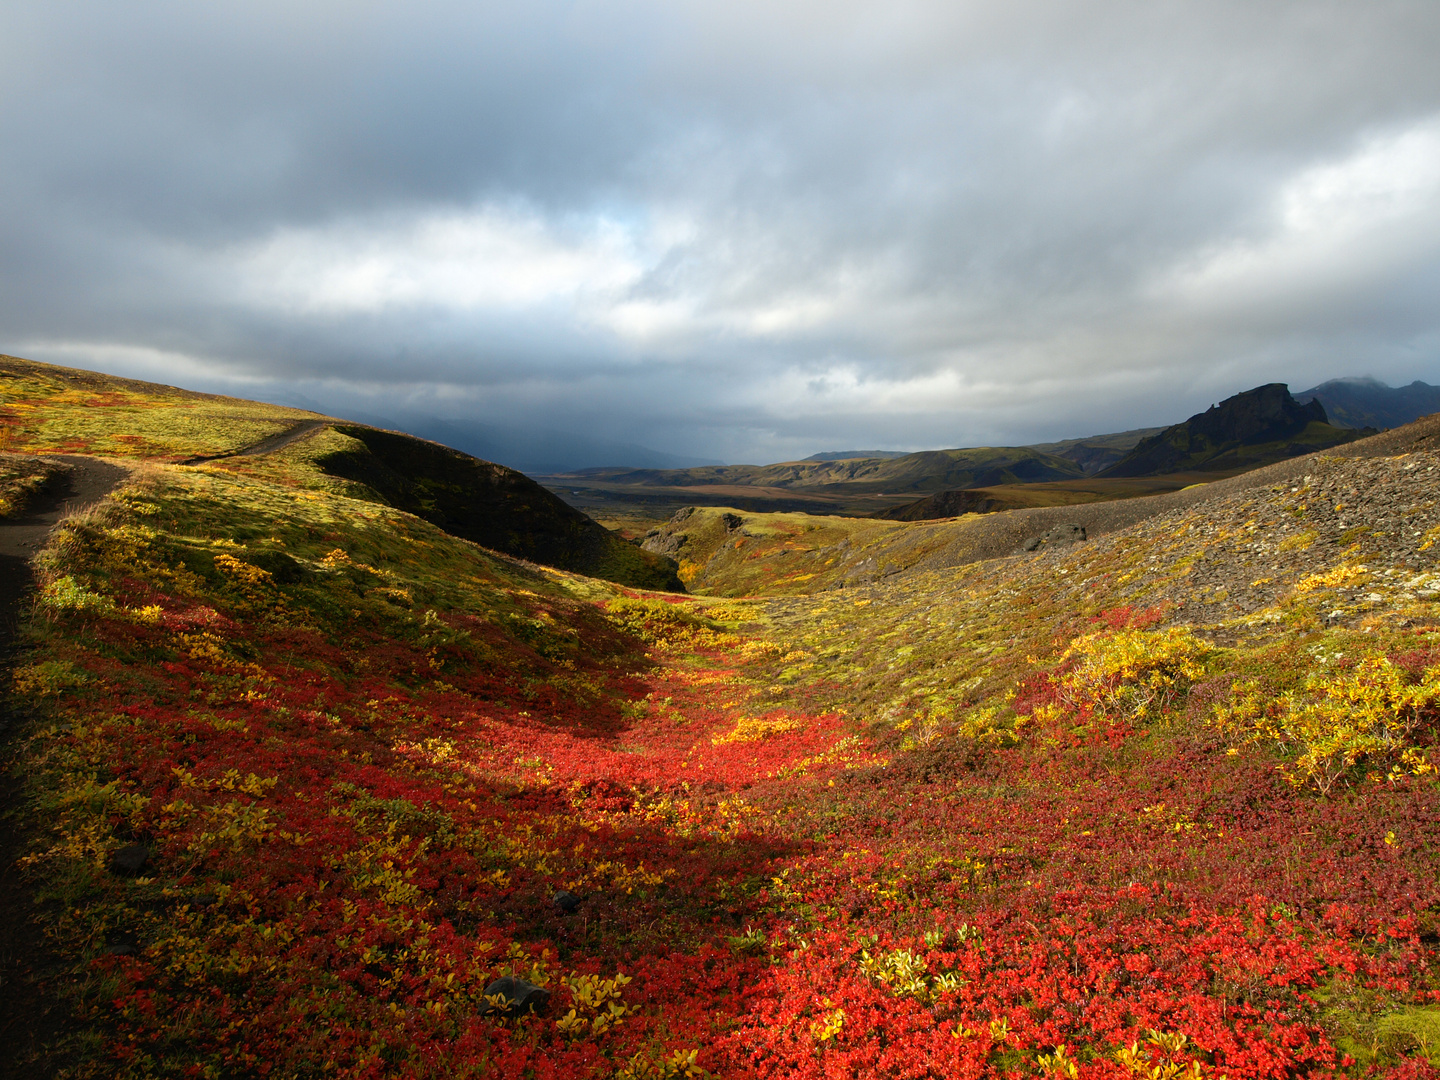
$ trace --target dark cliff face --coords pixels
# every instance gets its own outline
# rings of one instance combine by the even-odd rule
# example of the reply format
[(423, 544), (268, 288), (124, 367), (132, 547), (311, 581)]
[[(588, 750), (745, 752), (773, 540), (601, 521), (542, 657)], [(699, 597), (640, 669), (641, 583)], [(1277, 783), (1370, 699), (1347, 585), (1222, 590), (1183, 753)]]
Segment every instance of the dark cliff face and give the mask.
[(1284, 384), (1269, 384), (1238, 394), (1138, 444), (1128, 455), (1098, 475), (1110, 477), (1139, 477), (1191, 471), (1229, 471), (1258, 466), (1353, 440), (1362, 433), (1332, 426), (1318, 399), (1302, 405), (1292, 397)]
[(1185, 422), (1191, 431), (1219, 443), (1236, 442), (1247, 444), (1270, 441), (1298, 433), (1310, 422), (1327, 423), (1328, 419), (1323, 407), (1317, 399), (1302, 406), (1290, 395), (1286, 384), (1268, 384), (1234, 396)]

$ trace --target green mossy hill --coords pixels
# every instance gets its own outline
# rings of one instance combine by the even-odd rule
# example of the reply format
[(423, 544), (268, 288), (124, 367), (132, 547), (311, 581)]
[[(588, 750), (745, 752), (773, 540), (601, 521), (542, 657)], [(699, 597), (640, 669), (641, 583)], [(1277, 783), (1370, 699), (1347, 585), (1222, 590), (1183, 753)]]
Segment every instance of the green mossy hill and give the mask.
[(415, 514), (449, 533), (520, 558), (630, 586), (684, 592), (674, 561), (630, 544), (558, 498), (521, 473), (441, 445), (405, 435), (357, 425), (336, 425), (334, 429), (356, 441), (350, 447), (318, 457), (315, 464), (328, 474), (357, 484), (383, 504)]
[(935, 491), (950, 488), (1071, 479), (1084, 475), (1077, 463), (1022, 447), (976, 448), (926, 451), (888, 459), (868, 458), (827, 461), (803, 461), (761, 466), (739, 465), (676, 470), (589, 469), (575, 475), (586, 481), (628, 486), (694, 487), (699, 486), (742, 486), (852, 491), (857, 492)]
[(30, 454), (61, 453), (93, 454), (169, 462), (229, 455), (293, 428), (297, 424), (325, 419), (316, 413), (259, 402), (195, 392), (164, 385), (0, 355), (0, 449)]
[(1103, 477), (1136, 477), (1195, 471), (1230, 472), (1253, 468), (1349, 442), (1372, 432), (1337, 427), (1329, 423), (1324, 407), (1317, 400), (1301, 406), (1290, 394), (1285, 384), (1273, 383), (1238, 394), (1143, 441), (1117, 463), (1097, 474)]

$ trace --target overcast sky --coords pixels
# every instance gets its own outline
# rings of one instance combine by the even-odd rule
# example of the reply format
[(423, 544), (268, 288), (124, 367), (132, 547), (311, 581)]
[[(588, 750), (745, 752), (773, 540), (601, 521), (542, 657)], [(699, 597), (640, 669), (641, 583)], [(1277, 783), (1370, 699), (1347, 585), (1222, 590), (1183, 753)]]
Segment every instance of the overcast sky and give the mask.
[(333, 409), (400, 410), (549, 427), (733, 461), (777, 460), (821, 450), (1018, 443), (1170, 422), (1261, 381), (1287, 381), (1297, 390), (1334, 376), (1372, 374), (1393, 383), (1440, 378), (1440, 3), (1202, 0), (808, 3), (659, 1), (106, 3), (8, 0), (0, 23), (0, 352), (252, 396), (304, 395)]

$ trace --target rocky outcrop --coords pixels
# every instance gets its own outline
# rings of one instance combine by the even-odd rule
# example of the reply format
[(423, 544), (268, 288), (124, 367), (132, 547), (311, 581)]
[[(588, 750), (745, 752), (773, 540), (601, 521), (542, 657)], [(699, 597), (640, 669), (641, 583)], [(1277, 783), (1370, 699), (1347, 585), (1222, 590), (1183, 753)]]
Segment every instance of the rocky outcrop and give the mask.
[(1317, 399), (1303, 405), (1293, 398), (1285, 385), (1275, 382), (1238, 394), (1140, 443), (1119, 462), (1097, 474), (1103, 477), (1145, 477), (1195, 471), (1227, 471), (1258, 466), (1348, 442), (1372, 432), (1335, 427), (1329, 423), (1324, 408)]

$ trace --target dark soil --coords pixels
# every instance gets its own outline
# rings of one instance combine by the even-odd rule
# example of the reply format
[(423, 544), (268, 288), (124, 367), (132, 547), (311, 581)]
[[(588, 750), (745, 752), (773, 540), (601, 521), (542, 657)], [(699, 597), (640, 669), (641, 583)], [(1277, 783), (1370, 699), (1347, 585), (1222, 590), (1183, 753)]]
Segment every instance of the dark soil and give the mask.
[[(49, 991), (47, 985), (62, 969), (33, 916), (35, 908), (32, 892), (17, 865), (30, 840), (22, 821), (22, 791), (11, 766), (18, 739), (29, 716), (26, 703), (0, 693), (0, 827), (0, 1076), (20, 1078), (50, 1077), (55, 1064), (46, 1057), (45, 1046), (64, 1030), (65, 1017), (59, 996)], [(30, 561), (58, 520), (100, 500), (129, 474), (125, 467), (90, 458), (57, 455), (51, 459), (63, 464), (55, 479), (21, 516), (0, 522), (0, 681), (7, 685), (16, 649), (16, 622), (34, 582)]]

